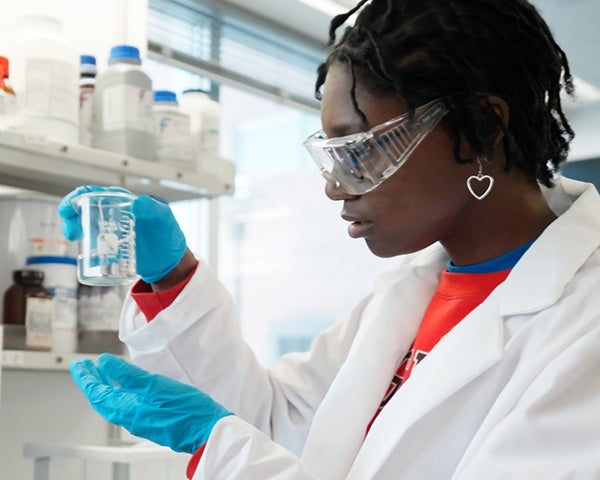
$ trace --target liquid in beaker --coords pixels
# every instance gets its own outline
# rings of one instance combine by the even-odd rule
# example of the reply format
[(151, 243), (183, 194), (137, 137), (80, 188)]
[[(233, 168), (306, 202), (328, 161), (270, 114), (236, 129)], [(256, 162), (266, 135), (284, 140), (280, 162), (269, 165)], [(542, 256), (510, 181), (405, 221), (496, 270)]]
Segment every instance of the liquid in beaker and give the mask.
[(106, 286), (127, 284), (136, 280), (135, 230), (135, 219), (132, 212), (132, 203), (136, 196), (124, 192), (102, 191), (83, 194), (72, 200), (78, 210), (79, 208), (83, 234), (80, 244), (80, 252), (78, 258), (78, 278), (81, 284)]

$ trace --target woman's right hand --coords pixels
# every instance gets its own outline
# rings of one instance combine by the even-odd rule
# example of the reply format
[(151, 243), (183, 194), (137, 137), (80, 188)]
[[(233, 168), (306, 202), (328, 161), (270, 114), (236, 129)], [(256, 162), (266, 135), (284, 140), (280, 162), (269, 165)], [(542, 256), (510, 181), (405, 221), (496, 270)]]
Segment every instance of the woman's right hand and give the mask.
[(137, 198), (133, 203), (132, 209), (136, 222), (136, 252), (137, 272), (146, 283), (156, 283), (164, 278), (179, 265), (185, 254), (187, 249), (185, 237), (178, 224), (169, 206), (146, 195)]
[(58, 215), (63, 219), (62, 228), (62, 232), (68, 241), (76, 241), (81, 239), (82, 235), (82, 230), (80, 214), (73, 201), (81, 195), (96, 192), (122, 192), (132, 194), (123, 187), (104, 187), (92, 185), (84, 185), (76, 188), (66, 195), (61, 201), (58, 206)]
[[(135, 226), (136, 238), (136, 271), (146, 283), (152, 283), (159, 282), (175, 269), (186, 255), (187, 248), (185, 237), (168, 205), (146, 195), (135, 198), (132, 209), (136, 222)], [(79, 240), (82, 234), (80, 213), (73, 203), (74, 199), (80, 195), (93, 192), (114, 191), (130, 193), (126, 189), (119, 187), (106, 187), (87, 185), (77, 188), (65, 196), (61, 201), (58, 207), (58, 213), (63, 220), (62, 231), (66, 238), (71, 241)]]

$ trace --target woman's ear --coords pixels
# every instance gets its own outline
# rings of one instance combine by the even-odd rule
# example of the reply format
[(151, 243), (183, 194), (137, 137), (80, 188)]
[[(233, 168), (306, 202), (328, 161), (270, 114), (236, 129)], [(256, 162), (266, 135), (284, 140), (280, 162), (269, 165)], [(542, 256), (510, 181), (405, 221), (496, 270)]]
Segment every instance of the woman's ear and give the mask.
[(505, 131), (508, 127), (510, 119), (510, 110), (508, 105), (505, 100), (497, 96), (488, 96), (486, 99), (489, 106), (491, 107), (495, 114), (497, 119), (500, 123), (495, 125), (491, 128), (490, 133), (492, 144), (495, 148), (499, 144), (505, 135)]
[[(505, 100), (497, 96), (489, 96), (480, 100), (480, 105), (491, 108), (494, 114), (493, 118), (489, 118), (489, 124), (483, 128), (489, 133), (492, 149), (495, 150), (501, 143), (509, 124), (510, 118), (510, 110), (508, 105)], [(460, 149), (459, 150), (461, 158), (466, 159), (474, 158), (481, 153), (474, 150), (461, 133)]]

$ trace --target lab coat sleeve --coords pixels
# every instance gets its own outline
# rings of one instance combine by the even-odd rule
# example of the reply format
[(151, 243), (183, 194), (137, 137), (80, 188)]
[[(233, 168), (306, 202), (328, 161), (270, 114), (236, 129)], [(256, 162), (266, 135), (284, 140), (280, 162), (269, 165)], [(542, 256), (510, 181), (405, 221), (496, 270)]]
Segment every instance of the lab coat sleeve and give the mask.
[(346, 357), (360, 323), (361, 311), (367, 299), (361, 303), (347, 321), (338, 323), (322, 334), (313, 343), (310, 352), (285, 355), (271, 371), (261, 366), (249, 346), (243, 341), (232, 301), (228, 293), (207, 267), (202, 261), (190, 281), (171, 305), (158, 314), (149, 324), (133, 300), (127, 299), (122, 312), (120, 327), (120, 337), (127, 345), (133, 362), (146, 369), (192, 385), (207, 393), (224, 406), (297, 454), (301, 451), (313, 415)]
[(219, 421), (214, 428), (192, 480), (265, 480), (316, 480), (301, 463), (299, 459), (289, 451), (272, 441), (260, 431), (242, 420), (234, 416), (229, 416)]
[[(600, 478), (600, 409), (600, 326), (592, 331), (580, 338), (561, 354), (550, 361), (518, 399), (512, 409), (496, 424), (478, 450), (460, 471), (452, 479), (471, 480), (485, 478), (491, 480), (511, 479), (516, 480), (535, 479), (556, 480), (562, 479), (581, 480)], [(595, 324), (600, 325), (600, 317)]]

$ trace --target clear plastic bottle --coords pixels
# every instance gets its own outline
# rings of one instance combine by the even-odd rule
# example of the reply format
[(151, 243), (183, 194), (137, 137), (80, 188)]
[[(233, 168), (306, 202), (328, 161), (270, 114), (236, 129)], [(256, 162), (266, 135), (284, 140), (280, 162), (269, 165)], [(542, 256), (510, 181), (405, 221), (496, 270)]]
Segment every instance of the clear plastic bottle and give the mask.
[(209, 175), (217, 177), (220, 169), (219, 160), (219, 150), (220, 136), (219, 132), (220, 126), (220, 107), (218, 103), (210, 98), (209, 94), (202, 90), (192, 90), (184, 90), (181, 99), (181, 110), (190, 116), (190, 125), (194, 148), (194, 153), (197, 159), (197, 166), (198, 170)]
[(0, 129), (4, 129), (10, 126), (14, 121), (14, 117), (16, 110), (16, 100), (14, 91), (10, 85), (9, 76), (9, 59), (0, 55)]
[(92, 146), (92, 141), (94, 120), (93, 100), (93, 96), (95, 88), (95, 78), (97, 73), (96, 60), (94, 56), (88, 55), (80, 55), (80, 62), (79, 99), (79, 142), (81, 145)]
[(196, 167), (192, 146), (190, 127), (190, 117), (180, 109), (175, 92), (164, 90), (154, 91), (154, 104), (153, 108), (154, 128), (156, 147), (156, 160), (161, 163), (169, 164), (178, 168), (195, 171)]
[(153, 160), (154, 148), (152, 106), (153, 102), (151, 78), (142, 70), (139, 49), (128, 45), (120, 45), (112, 48), (108, 62), (108, 67), (97, 75), (93, 102), (95, 115), (93, 142), (94, 147), (128, 155), (142, 159)]
[(7, 37), (5, 52), (11, 63), (11, 79), (13, 87), (17, 93), (18, 121), (16, 127), (30, 135), (41, 136), (54, 141), (74, 144), (78, 143), (78, 57), (76, 52), (64, 37), (62, 23), (55, 18), (42, 15), (28, 15), (18, 19)]
[(78, 317), (79, 339), (78, 348), (80, 352), (95, 353), (109, 352), (119, 354), (124, 353), (125, 347), (118, 337), (118, 328), (120, 311), (124, 300), (127, 295), (127, 287), (121, 286), (92, 286), (80, 284), (78, 292)]

